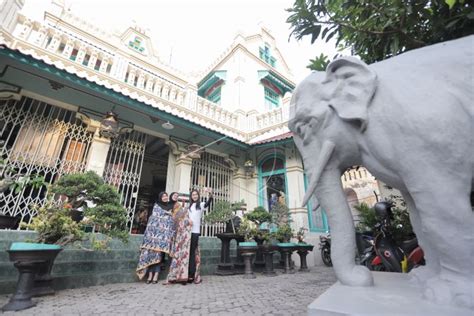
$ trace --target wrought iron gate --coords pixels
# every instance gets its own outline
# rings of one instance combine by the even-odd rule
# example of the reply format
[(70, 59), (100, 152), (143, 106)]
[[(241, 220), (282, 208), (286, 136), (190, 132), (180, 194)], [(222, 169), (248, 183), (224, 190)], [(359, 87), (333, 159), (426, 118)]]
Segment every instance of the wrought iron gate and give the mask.
[[(211, 188), (212, 190), (215, 202), (220, 201), (230, 201), (231, 195), (232, 171), (229, 165), (225, 160), (225, 158), (205, 152), (201, 154), (201, 159), (193, 159), (191, 174), (191, 189), (196, 189), (202, 192), (206, 188)], [(204, 236), (214, 236), (218, 233), (223, 232), (225, 228), (224, 224), (209, 225), (205, 223), (201, 227), (201, 234)], [(207, 210), (205, 214), (206, 214), (212, 210)], [(204, 199), (206, 197), (200, 196)]]
[[(0, 138), (3, 142), (0, 146), (0, 155), (7, 167), (0, 171), (0, 175), (7, 176), (43, 176), (47, 184), (54, 183), (63, 173), (84, 172), (93, 135), (81, 121), (77, 119), (75, 113), (34, 99), (23, 97), (20, 101), (12, 100), (0, 101)], [(32, 208), (33, 203), (40, 205), (44, 203), (47, 191), (47, 185), (37, 188), (26, 185), (20, 192), (16, 193), (9, 189), (0, 194), (0, 213), (12, 216), (21, 216), (21, 222), (29, 223), (36, 213)]]
[(123, 134), (113, 140), (109, 149), (103, 177), (106, 182), (116, 187), (121, 195), (121, 203), (127, 210), (127, 224), (131, 230), (135, 214), (135, 209), (137, 201), (139, 187), (146, 142), (146, 134), (135, 131), (127, 134)]

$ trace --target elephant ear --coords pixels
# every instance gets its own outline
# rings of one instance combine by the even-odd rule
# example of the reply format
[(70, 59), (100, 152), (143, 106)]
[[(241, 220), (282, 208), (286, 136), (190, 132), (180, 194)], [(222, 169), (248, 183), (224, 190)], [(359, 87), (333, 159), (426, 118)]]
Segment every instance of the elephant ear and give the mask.
[(364, 62), (352, 57), (344, 57), (331, 62), (328, 66), (326, 72), (326, 80), (324, 82), (336, 87), (329, 97), (330, 106), (335, 110), (340, 118), (344, 120), (359, 121), (361, 126), (361, 130), (364, 131), (367, 124), (367, 115), (368, 107), (375, 92), (377, 84), (377, 76)]

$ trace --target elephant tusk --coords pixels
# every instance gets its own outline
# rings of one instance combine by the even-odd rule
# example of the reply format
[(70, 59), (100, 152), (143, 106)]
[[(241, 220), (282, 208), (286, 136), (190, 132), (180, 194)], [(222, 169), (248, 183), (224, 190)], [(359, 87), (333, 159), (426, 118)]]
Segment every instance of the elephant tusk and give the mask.
[(321, 175), (333, 152), (335, 148), (335, 144), (330, 141), (325, 141), (322, 146), (320, 155), (318, 161), (316, 165), (316, 171), (314, 172), (314, 176), (310, 179), (310, 183), (308, 188), (303, 199), (303, 207), (306, 205), (313, 194), (315, 190)]

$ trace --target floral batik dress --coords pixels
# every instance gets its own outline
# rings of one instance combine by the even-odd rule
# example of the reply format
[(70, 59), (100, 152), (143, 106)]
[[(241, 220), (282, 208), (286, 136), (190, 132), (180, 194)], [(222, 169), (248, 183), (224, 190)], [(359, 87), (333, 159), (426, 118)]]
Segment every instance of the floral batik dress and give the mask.
[(136, 272), (139, 278), (142, 279), (145, 275), (148, 267), (153, 265), (158, 264), (162, 261), (164, 253), (168, 253), (171, 257), (171, 249), (173, 238), (175, 234), (175, 225), (171, 213), (162, 209), (159, 205), (155, 204), (152, 215), (150, 216), (144, 235), (143, 242), (140, 248), (141, 251)]
[[(167, 281), (170, 283), (177, 282), (187, 282), (189, 278), (188, 274), (191, 240), (192, 222), (189, 217), (188, 209), (182, 208), (175, 214), (176, 232), (175, 238), (171, 250), (172, 261), (170, 265)], [(200, 281), (200, 253), (199, 246), (196, 250), (196, 270), (195, 275), (191, 277), (196, 281)]]

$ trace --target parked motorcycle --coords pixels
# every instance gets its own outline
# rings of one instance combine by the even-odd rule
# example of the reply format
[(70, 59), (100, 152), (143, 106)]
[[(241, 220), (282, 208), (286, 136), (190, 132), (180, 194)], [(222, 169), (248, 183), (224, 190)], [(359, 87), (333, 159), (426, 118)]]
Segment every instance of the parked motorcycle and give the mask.
[(331, 254), (330, 248), (331, 244), (331, 239), (330, 235), (324, 236), (325, 235), (320, 235), (319, 237), (320, 241), (319, 246), (321, 253), (322, 260), (325, 265), (329, 267), (332, 267)]
[(356, 257), (356, 263), (361, 265), (365, 265), (369, 270), (373, 270), (372, 263), (373, 260), (376, 256), (374, 245), (374, 238), (368, 232), (364, 233), (356, 232), (356, 244), (357, 248)]
[(417, 241), (416, 237), (398, 244), (394, 240), (391, 230), (390, 221), (392, 218), (392, 204), (389, 202), (377, 202), (374, 207), (376, 215), (379, 220), (379, 222), (376, 227), (377, 233), (375, 239), (375, 251), (377, 255), (372, 261), (371, 264), (374, 270), (405, 273), (418, 266), (424, 264), (424, 255), (422, 250)]
[[(374, 240), (372, 236), (367, 233), (362, 233), (356, 232), (355, 238), (357, 247), (356, 251), (355, 258), (356, 263), (367, 266), (372, 271), (372, 262), (376, 255), (374, 248)], [(320, 242), (319, 246), (321, 253), (321, 257), (323, 262), (326, 266), (330, 267), (332, 266), (331, 255), (331, 239), (330, 235), (325, 236), (320, 234)]]

